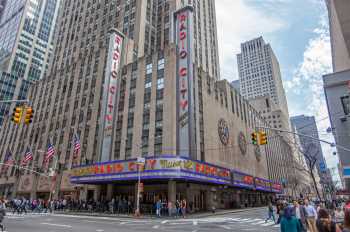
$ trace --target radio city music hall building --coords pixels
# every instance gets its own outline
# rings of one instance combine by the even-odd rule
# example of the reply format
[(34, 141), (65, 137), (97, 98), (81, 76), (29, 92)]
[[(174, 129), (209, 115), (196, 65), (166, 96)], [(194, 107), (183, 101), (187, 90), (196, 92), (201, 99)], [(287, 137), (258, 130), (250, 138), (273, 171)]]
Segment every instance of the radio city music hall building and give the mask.
[[(205, 47), (212, 52), (202, 51), (198, 38), (198, 10), (203, 8), (194, 2), (189, 6), (183, 7), (175, 1), (166, 1), (171, 5), (163, 9), (171, 15), (168, 40), (162, 35), (160, 48), (148, 53), (147, 49), (135, 50), (141, 43), (139, 34), (133, 39), (115, 29), (106, 30), (101, 39), (90, 40), (91, 46), (80, 55), (73, 54), (62, 56), (60, 49), (56, 49), (50, 75), (30, 88), (29, 96), (36, 114), (31, 126), (14, 126), (8, 118), (1, 129), (0, 149), (2, 155), (9, 149), (19, 158), (28, 146), (34, 152), (34, 159), (29, 166), (41, 170), (44, 154), (39, 150), (45, 150), (49, 142), (53, 143), (60, 166), (56, 177), (53, 181), (24, 171), (18, 178), (12, 168), (0, 177), (0, 190), (3, 195), (24, 195), (32, 198), (48, 196), (50, 191), (54, 192), (54, 197), (70, 197), (76, 199), (109, 199), (113, 197), (126, 198), (134, 202), (138, 176), (136, 157), (145, 157), (145, 165), (140, 175), (143, 186), (140, 205), (152, 205), (159, 197), (173, 202), (177, 199), (186, 198), (193, 210), (204, 210), (212, 207), (223, 208), (238, 207), (246, 203), (258, 205), (265, 203), (276, 193), (282, 193), (280, 180), (288, 175), (289, 169), (280, 163), (288, 163), (288, 156), (284, 154), (283, 139), (275, 134), (267, 146), (259, 147), (250, 143), (250, 135), (257, 126), (267, 126), (266, 122), (248, 102), (224, 80), (220, 80), (217, 73), (216, 36), (210, 35)], [(72, 142), (74, 134), (78, 134), (81, 144), (81, 150), (78, 157), (74, 159)], [(78, 45), (81, 37), (69, 45), (65, 43), (66, 34), (56, 47)], [(202, 2), (214, 14), (214, 0)], [(70, 7), (76, 3), (63, 1), (63, 10)], [(66, 21), (64, 16), (61, 20), (59, 32)], [(137, 13), (139, 0), (133, 8)], [(65, 16), (73, 13), (62, 10)]]

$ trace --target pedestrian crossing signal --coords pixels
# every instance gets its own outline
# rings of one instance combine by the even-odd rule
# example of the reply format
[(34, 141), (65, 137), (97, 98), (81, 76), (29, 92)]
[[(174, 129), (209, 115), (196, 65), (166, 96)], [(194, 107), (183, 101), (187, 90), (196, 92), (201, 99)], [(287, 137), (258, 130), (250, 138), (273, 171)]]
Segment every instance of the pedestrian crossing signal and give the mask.
[(13, 111), (12, 117), (11, 122), (12, 120), (15, 124), (19, 124), (21, 120), (23, 111), (22, 107), (15, 107)]

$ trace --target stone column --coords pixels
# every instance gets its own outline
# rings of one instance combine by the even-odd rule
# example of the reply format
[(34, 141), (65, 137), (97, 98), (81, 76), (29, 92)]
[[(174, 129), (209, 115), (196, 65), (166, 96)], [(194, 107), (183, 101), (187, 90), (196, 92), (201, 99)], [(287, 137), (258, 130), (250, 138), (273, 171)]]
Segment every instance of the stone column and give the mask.
[(33, 174), (33, 183), (30, 197), (32, 201), (33, 200), (37, 198), (37, 187), (39, 179), (39, 175), (35, 174)]
[(168, 201), (172, 202), (174, 205), (176, 201), (176, 181), (171, 180), (169, 181), (168, 182)]
[(94, 195), (94, 201), (98, 201), (100, 198), (100, 194), (101, 196), (100, 192), (101, 194), (101, 186), (95, 186)]
[(113, 196), (113, 185), (112, 184), (108, 184), (107, 187), (106, 201), (107, 200), (109, 201), (112, 200)]

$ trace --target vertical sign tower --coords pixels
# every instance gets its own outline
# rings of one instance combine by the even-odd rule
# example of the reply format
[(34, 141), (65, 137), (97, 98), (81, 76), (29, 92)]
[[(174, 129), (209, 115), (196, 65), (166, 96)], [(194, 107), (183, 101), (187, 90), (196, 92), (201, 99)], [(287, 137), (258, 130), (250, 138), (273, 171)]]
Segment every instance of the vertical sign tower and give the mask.
[(197, 158), (194, 151), (194, 115), (193, 82), (193, 9), (191, 6), (187, 6), (182, 8), (174, 13), (174, 36), (177, 47), (177, 84), (176, 88), (177, 94), (177, 155), (185, 156), (193, 158)]
[(117, 99), (118, 88), (119, 78), (119, 70), (121, 65), (124, 37), (122, 34), (115, 29), (113, 29), (109, 32), (110, 34), (109, 44), (108, 51), (108, 58), (107, 56), (105, 75), (104, 88), (102, 100), (102, 108), (100, 120), (100, 137), (100, 153), (101, 151), (100, 161), (109, 161), (112, 147), (112, 136), (114, 122), (118, 119), (116, 119)]

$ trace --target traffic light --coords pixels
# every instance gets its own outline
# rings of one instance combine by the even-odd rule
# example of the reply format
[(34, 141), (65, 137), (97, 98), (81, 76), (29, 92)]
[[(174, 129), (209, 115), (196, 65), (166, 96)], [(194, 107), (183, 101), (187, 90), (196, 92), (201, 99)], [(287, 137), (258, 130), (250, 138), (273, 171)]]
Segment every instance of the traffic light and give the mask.
[(11, 121), (12, 121), (17, 124), (19, 124), (20, 123), (23, 111), (22, 107), (15, 107), (13, 111), (12, 117)]
[(32, 107), (27, 107), (26, 109), (25, 122), (28, 126), (32, 121), (34, 110), (33, 111)]
[(262, 131), (260, 131), (259, 134), (259, 145), (266, 145), (267, 143), (267, 137), (266, 132)]
[(259, 144), (257, 143), (258, 141), (258, 133), (254, 132), (251, 134), (251, 136), (252, 144), (255, 145)]

